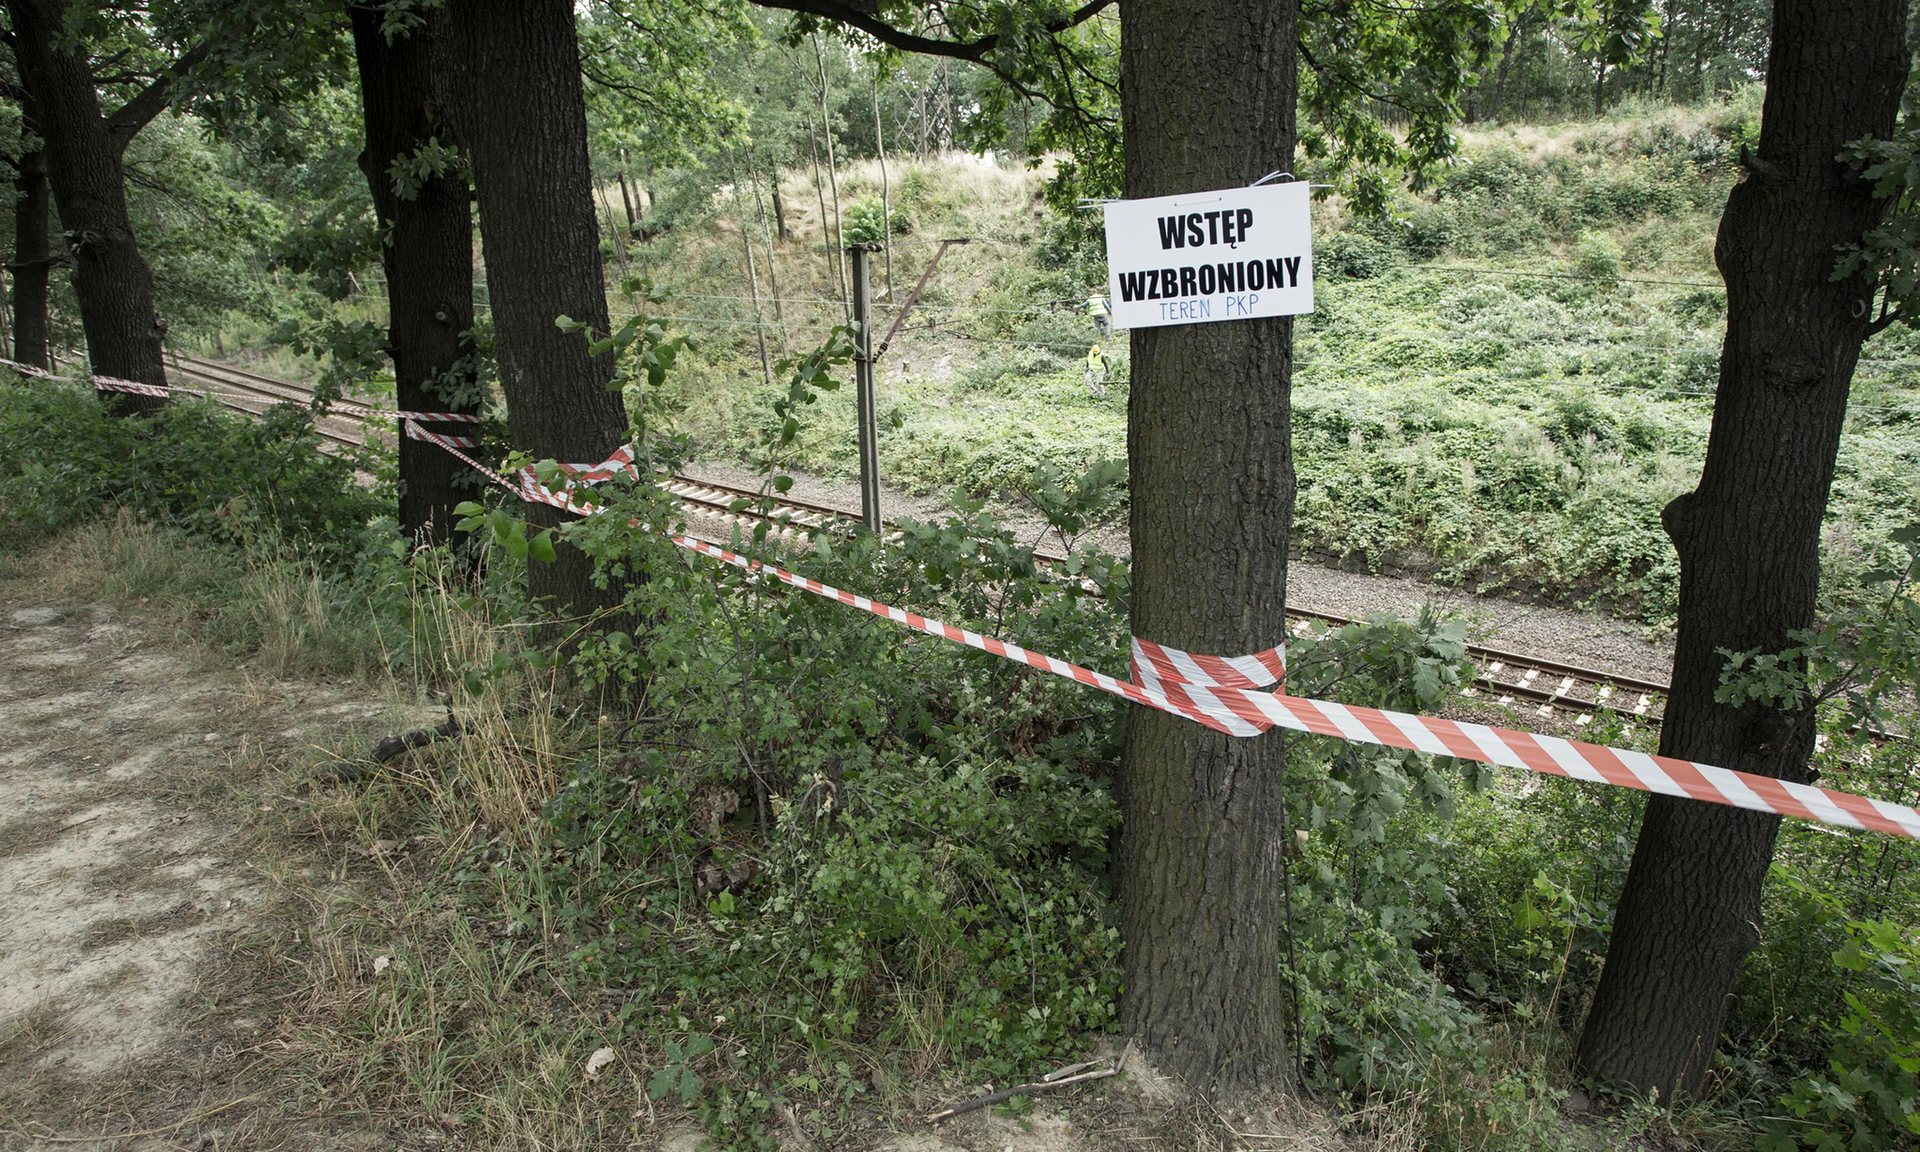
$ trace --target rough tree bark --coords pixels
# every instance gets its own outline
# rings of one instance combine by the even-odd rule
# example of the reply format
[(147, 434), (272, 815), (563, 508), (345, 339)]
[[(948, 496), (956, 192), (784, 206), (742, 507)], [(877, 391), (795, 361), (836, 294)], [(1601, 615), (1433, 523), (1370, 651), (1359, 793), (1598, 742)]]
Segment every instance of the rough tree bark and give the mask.
[[(443, 33), (435, 37), (435, 70), (459, 141), (470, 157), (478, 201), (483, 254), (487, 264), (496, 350), (514, 448), (565, 463), (598, 463), (620, 445), (628, 425), (620, 396), (607, 388), (615, 370), (611, 356), (590, 357), (584, 337), (559, 331), (555, 319), (565, 314), (603, 334), (609, 329), (573, 9), (568, 0), (448, 0)], [(557, 563), (532, 565), (532, 594), (575, 616), (616, 603), (620, 593), (593, 587), (591, 561), (575, 548), (561, 546)], [(562, 515), (546, 506), (528, 505), (530, 518), (537, 524), (556, 524)]]
[[(1907, 69), (1904, 0), (1776, 0), (1760, 148), (1728, 200), (1715, 251), (1728, 291), (1728, 324), (1709, 445), (1699, 487), (1671, 503), (1662, 516), (1681, 560), (1679, 628), (1672, 691), (1662, 727), (1663, 754), (1804, 782), (1815, 735), (1808, 713), (1715, 702), (1726, 650), (1780, 651), (1814, 621), (1820, 538), (1853, 371), (1870, 323), (1871, 278), (1832, 279), (1838, 246), (1859, 240), (1885, 208), (1836, 158), (1850, 140), (1891, 134)], [(1615, 921), (1603, 975), (1578, 1048), (1580, 1066), (1596, 1079), (1668, 1098), (1696, 1090), (1708, 1070), (1742, 960), (1758, 941), (1761, 888), (1778, 828), (1778, 817), (1656, 796), (1650, 800)]]
[[(48, 365), (48, 286), (53, 256), (49, 237), (51, 207), (44, 142), (23, 150), (16, 163), (15, 244), (8, 270), (12, 274), (13, 360), (45, 369)], [(20, 99), (24, 132), (39, 136), (38, 123), (29, 97)]]
[[(1136, 708), (1129, 722), (1122, 771), (1121, 917), (1126, 949), (1122, 1020), (1161, 1067), (1197, 1085), (1233, 1091), (1270, 1091), (1289, 1082), (1280, 973), (1279, 880), (1283, 760), (1281, 734), (1236, 740), (1155, 711)], [(1234, 656), (1270, 647), (1283, 640), (1287, 558), (1295, 485), (1290, 446), (1291, 319), (1137, 329), (1131, 336), (1131, 396), (1128, 421), (1133, 555), (1132, 629), (1135, 635), (1191, 651)], [(1296, 2), (1245, 4), (1230, 0), (1129, 0), (1122, 26), (1123, 111), (1127, 128), (1125, 192), (1130, 199), (1243, 185), (1292, 161), (1296, 139)], [(1217, 116), (1220, 92), (1235, 94), (1231, 124)]]
[[(163, 324), (155, 312), (151, 272), (139, 249), (125, 206), (122, 153), (134, 133), (165, 107), (164, 79), (109, 117), (103, 115), (87, 58), (62, 43), (66, 0), (7, 0), (21, 80), (33, 99), (45, 143), (49, 179), (73, 262), (73, 279), (93, 373), (155, 385), (166, 384), (162, 350)], [(120, 411), (157, 411), (163, 399), (109, 392)]]
[[(432, 86), (430, 25), (390, 42), (382, 31), (384, 4), (348, 5), (362, 94), (365, 143), (360, 159), (383, 236), (382, 257), (389, 297), (389, 354), (395, 366), (398, 404), (403, 410), (477, 412), (481, 404), (470, 373), (461, 375), (467, 334), (474, 322), (471, 195), (463, 179), (451, 174), (432, 176), (403, 196), (392, 177), (393, 164), (446, 132)], [(463, 496), (460, 480), (469, 472), (455, 457), (438, 447), (402, 435), (398, 447), (400, 527), (416, 542), (447, 542), (452, 536), (452, 508)], [(467, 426), (428, 424), (427, 429), (448, 433), (471, 431)]]

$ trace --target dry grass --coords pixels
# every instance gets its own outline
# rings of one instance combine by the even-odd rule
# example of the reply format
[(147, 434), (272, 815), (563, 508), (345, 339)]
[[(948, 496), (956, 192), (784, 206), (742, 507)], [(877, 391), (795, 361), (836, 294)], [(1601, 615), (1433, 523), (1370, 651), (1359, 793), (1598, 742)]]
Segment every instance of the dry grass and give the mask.
[(1664, 128), (1685, 139), (1697, 136), (1726, 119), (1730, 109), (1757, 108), (1760, 93), (1757, 88), (1735, 92), (1722, 102), (1693, 105), (1651, 105), (1632, 100), (1613, 109), (1603, 118), (1582, 117), (1553, 122), (1489, 124), (1461, 128), (1459, 137), (1468, 148), (1506, 145), (1535, 160), (1578, 152), (1618, 154), (1628, 149), (1635, 138), (1643, 137), (1651, 130)]

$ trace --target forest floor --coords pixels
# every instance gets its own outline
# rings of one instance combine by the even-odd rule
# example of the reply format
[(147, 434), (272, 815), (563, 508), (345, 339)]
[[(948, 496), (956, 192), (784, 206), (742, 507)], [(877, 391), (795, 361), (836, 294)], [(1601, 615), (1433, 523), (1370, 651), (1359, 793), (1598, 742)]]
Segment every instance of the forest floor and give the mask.
[[(374, 1041), (357, 1048), (340, 1005), (373, 996), (393, 958), (370, 955), (346, 928), (348, 908), (381, 908), (395, 958), (409, 952), (408, 927), (431, 916), (408, 900), (406, 843), (354, 835), (328, 816), (357, 785), (332, 778), (371, 736), (416, 725), (434, 714), (365, 684), (271, 676), (210, 651), (156, 605), (99, 602), (74, 564), (45, 562), (0, 574), (0, 1149), (352, 1149), (582, 1146), (547, 1124), (541, 1139), (509, 1139), (496, 1123), (466, 1120), (416, 1093), (365, 1090), (365, 1069), (394, 1057)], [(940, 1128), (881, 1118), (829, 1146), (878, 1152), (938, 1152), (950, 1148), (1061, 1152), (1112, 1147), (1322, 1149), (1347, 1147), (1322, 1114), (1232, 1118), (1172, 1093), (1139, 1067), (1116, 1080), (1012, 1110), (980, 1110)], [(615, 1110), (573, 1130), (624, 1130), (616, 1146), (691, 1152), (706, 1146), (696, 1126), (645, 1103), (643, 1067), (583, 1083), (588, 1044), (556, 1076), (555, 1112)], [(922, 1085), (911, 1102), (963, 1100), (979, 1086)], [(429, 1059), (441, 1037), (426, 1029), (405, 1041)], [(1235, 1139), (1230, 1126), (1269, 1133), (1261, 1140)], [(784, 1147), (825, 1148), (814, 1139), (787, 1138)]]

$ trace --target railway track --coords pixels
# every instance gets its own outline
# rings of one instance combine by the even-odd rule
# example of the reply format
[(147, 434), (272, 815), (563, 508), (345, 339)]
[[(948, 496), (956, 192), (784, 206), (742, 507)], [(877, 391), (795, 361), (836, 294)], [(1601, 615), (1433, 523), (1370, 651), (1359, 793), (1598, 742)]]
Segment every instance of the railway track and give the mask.
[[(1476, 679), (1467, 693), (1470, 700), (1530, 711), (1534, 716), (1585, 726), (1604, 710), (1635, 717), (1657, 728), (1668, 689), (1664, 683), (1483, 645), (1467, 646), (1476, 667)], [(786, 496), (775, 497), (772, 512), (760, 511), (763, 493), (713, 481), (677, 475), (663, 481), (663, 487), (703, 520), (752, 528), (763, 522), (775, 523), (776, 530), (789, 535), (859, 523), (857, 511)], [(300, 385), (198, 357), (173, 355), (169, 366), (189, 383), (209, 389), (217, 401), (234, 410), (257, 415), (275, 403), (311, 404), (312, 393)], [(369, 431), (366, 420), (349, 410), (332, 410), (315, 421), (319, 434), (335, 446), (364, 447)], [(1297, 635), (1317, 624), (1338, 627), (1358, 622), (1356, 618), (1289, 605), (1290, 624)], [(1057, 563), (1066, 557), (1039, 551), (1035, 556), (1042, 564)]]
[[(312, 390), (302, 386), (216, 362), (171, 353), (168, 358), (169, 377), (207, 394), (214, 401), (231, 410), (258, 416), (277, 403), (292, 403), (305, 407), (312, 403)], [(363, 418), (346, 410), (333, 410), (315, 419), (315, 430), (333, 451), (348, 447), (356, 448), (365, 446), (368, 433)]]
[[(1664, 683), (1470, 643), (1468, 651), (1476, 666), (1476, 677), (1468, 698), (1514, 708), (1529, 708), (1541, 718), (1556, 717), (1584, 726), (1603, 710), (1638, 717), (1657, 727), (1668, 689)], [(749, 527), (765, 519), (783, 519), (800, 528), (821, 528), (836, 524), (850, 527), (861, 520), (857, 511), (782, 497), (775, 499), (775, 511), (766, 515), (749, 508), (736, 510), (741, 501), (761, 501), (761, 492), (706, 480), (675, 476), (663, 485), (686, 504), (708, 516)], [(1290, 605), (1288, 611), (1294, 633), (1303, 634), (1316, 623), (1338, 627), (1358, 622), (1356, 618)], [(1045, 565), (1064, 561), (1067, 557), (1036, 550), (1036, 559)]]

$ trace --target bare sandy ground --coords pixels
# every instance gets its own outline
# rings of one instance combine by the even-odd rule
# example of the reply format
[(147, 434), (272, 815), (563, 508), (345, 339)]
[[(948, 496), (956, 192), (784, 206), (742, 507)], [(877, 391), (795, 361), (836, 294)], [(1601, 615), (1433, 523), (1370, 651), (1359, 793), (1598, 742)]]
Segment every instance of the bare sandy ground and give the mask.
[(315, 734), (369, 710), (310, 686), (255, 681), (190, 654), (163, 650), (103, 607), (0, 602), (0, 1148), (200, 1148), (258, 1146), (260, 1103), (275, 1087), (252, 1074), (271, 1032), (270, 1004), (231, 963), (231, 945), (260, 926), (255, 913), (264, 884), (235, 814), (273, 799), (253, 794), (254, 764), (310, 746)]

